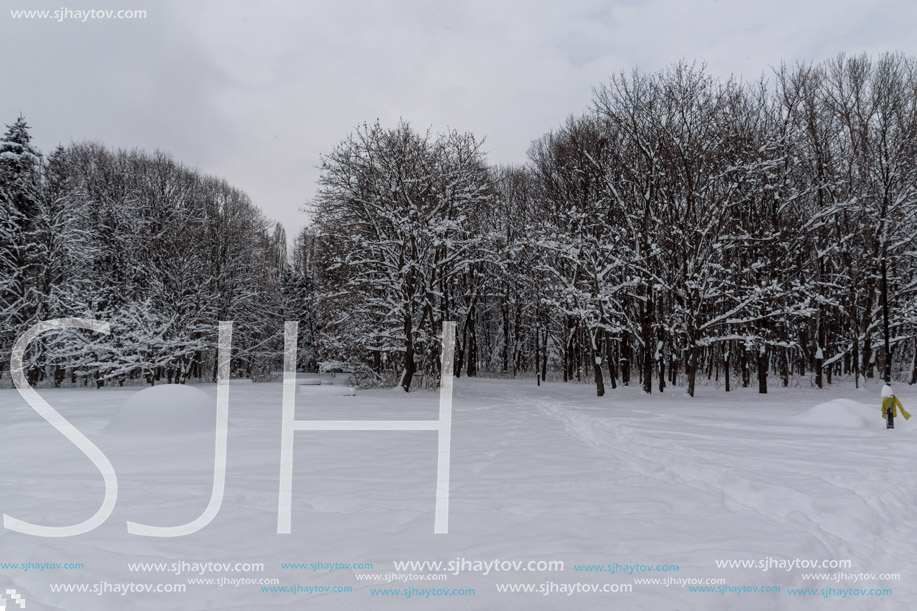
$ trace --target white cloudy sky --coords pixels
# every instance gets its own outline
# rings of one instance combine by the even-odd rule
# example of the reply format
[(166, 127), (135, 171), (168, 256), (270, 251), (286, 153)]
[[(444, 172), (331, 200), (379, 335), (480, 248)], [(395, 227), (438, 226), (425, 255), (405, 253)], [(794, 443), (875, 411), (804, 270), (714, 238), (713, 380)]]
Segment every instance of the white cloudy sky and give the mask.
[[(706, 63), (711, 73), (755, 79), (781, 61), (818, 60), (838, 54), (893, 50), (916, 53), (917, 4), (911, 0), (884, 2), (876, 0), (689, 0), (525, 2), (521, 1), (276, 1), (272, 2), (109, 0), (4, 0), (0, 23), (0, 123), (11, 123), (21, 111), (31, 124), (37, 144), (44, 150), (69, 141), (94, 140), (115, 147), (166, 150), (183, 163), (222, 177), (248, 192), (267, 215), (284, 223), (290, 236), (308, 221), (300, 209), (314, 193), (320, 158), (362, 121), (394, 124), (401, 116), (419, 129), (452, 127), (484, 136), (491, 162), (522, 162), (530, 141), (589, 106), (593, 87), (621, 70), (656, 70), (682, 58)], [(145, 9), (149, 16), (141, 21), (53, 21), (13, 19), (8, 9)]]

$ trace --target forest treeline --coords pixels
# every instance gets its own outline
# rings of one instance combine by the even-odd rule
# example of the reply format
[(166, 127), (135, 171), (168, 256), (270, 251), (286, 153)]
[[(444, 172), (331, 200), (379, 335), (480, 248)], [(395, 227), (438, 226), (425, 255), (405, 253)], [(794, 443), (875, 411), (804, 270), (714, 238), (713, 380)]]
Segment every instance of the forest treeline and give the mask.
[(24, 364), (30, 382), (103, 385), (141, 380), (149, 383), (214, 379), (217, 321), (236, 320), (233, 336), (233, 376), (257, 376), (282, 349), (282, 320), (297, 319), (303, 286), (292, 276), (283, 228), (269, 223), (246, 195), (222, 181), (183, 167), (164, 154), (109, 150), (97, 144), (76, 144), (58, 148), (45, 158), (33, 147), (25, 119), (20, 117), (7, 131), (0, 145), (1, 206), (0, 211), (0, 376), (9, 366), (10, 348), (22, 332), (39, 321), (65, 317), (98, 319), (112, 324), (110, 336), (72, 330), (42, 334), (29, 347)]
[(442, 321), (457, 320), (456, 375), (485, 374), (590, 381), (602, 395), (607, 385), (640, 385), (647, 392), (683, 385), (692, 396), (699, 380), (715, 380), (727, 389), (804, 378), (821, 387), (841, 375), (861, 381), (881, 376), (885, 361), (882, 303), (883, 271), (887, 280), (893, 378), (917, 382), (917, 59), (890, 53), (781, 67), (760, 83), (714, 78), (702, 67), (681, 63), (659, 72), (618, 74), (596, 88), (590, 109), (533, 142), (526, 164), (492, 167), (473, 134), (419, 132), (410, 125), (363, 124), (323, 158), (318, 192), (309, 205), (312, 220), (286, 252), (286, 237), (239, 190), (177, 164), (166, 156), (107, 150), (97, 145), (73, 144), (43, 158), (31, 147), (24, 121), (13, 124), (0, 144), (2, 351), (32, 322), (58, 316), (81, 316), (112, 321), (111, 338), (73, 331), (44, 336), (28, 354), (32, 378), (92, 382), (212, 379), (217, 320), (236, 320), (233, 373), (255, 378), (281, 366), (282, 320), (300, 320), (300, 368), (352, 369), (361, 383), (410, 387), (437, 384)]

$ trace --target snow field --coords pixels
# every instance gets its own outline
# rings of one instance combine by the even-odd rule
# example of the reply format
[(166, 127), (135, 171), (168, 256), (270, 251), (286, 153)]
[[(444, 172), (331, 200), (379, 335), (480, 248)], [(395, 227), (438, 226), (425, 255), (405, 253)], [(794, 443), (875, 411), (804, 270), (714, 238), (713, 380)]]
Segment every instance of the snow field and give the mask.
[[(900, 417), (896, 431), (886, 431), (879, 413), (879, 386), (859, 391), (843, 385), (824, 390), (777, 389), (764, 397), (744, 388), (729, 394), (702, 387), (693, 401), (679, 389), (647, 397), (635, 388), (620, 388), (599, 399), (590, 386), (462, 379), (455, 380), (450, 533), (432, 535), (437, 436), (430, 432), (297, 432), (294, 439), (293, 534), (276, 535), (281, 399), (281, 384), (255, 384), (231, 388), (226, 494), (219, 513), (211, 524), (191, 536), (159, 540), (128, 535), (125, 520), (168, 526), (194, 520), (208, 503), (213, 475), (213, 433), (137, 435), (112, 435), (104, 428), (131, 395), (122, 391), (42, 390), (42, 395), (107, 454), (119, 475), (119, 499), (108, 522), (82, 537), (43, 540), (4, 530), (0, 539), (0, 561), (83, 561), (83, 571), (0, 571), (0, 586), (20, 591), (33, 609), (149, 609), (400, 608), (467, 609), (909, 609), (917, 598), (913, 572), (917, 489), (909, 469), (917, 454), (917, 438)], [(26, 405), (15, 391), (0, 391), (0, 496), (3, 513), (38, 523), (65, 524), (85, 519), (101, 502), (102, 480), (89, 461)], [(352, 593), (263, 593), (258, 585), (228, 586), (189, 585), (185, 594), (106, 595), (51, 593), (50, 582), (186, 582), (188, 575), (130, 571), (126, 563), (182, 560), (264, 563), (265, 571), (227, 577), (278, 578), (281, 585), (350, 586)], [(436, 392), (363, 391), (356, 397), (297, 394), (297, 419), (435, 419), (439, 410)], [(357, 580), (357, 573), (392, 573), (395, 560), (564, 560), (564, 572), (515, 571), (449, 574), (447, 580), (403, 583)], [(901, 573), (901, 580), (848, 583), (801, 579), (803, 571), (716, 568), (717, 559), (851, 559), (850, 573)], [(678, 564), (679, 572), (660, 575), (685, 579), (725, 578), (730, 586), (781, 586), (782, 593), (695, 593), (682, 586), (637, 584), (633, 580), (661, 576), (653, 573), (616, 574), (576, 572), (575, 564)], [(632, 583), (630, 593), (498, 594), (497, 584)], [(894, 595), (884, 598), (791, 597), (788, 588), (893, 587)], [(474, 597), (414, 599), (371, 595), (372, 588), (475, 588)], [(373, 570), (283, 570), (281, 562), (373, 562)], [(895, 387), (907, 409), (917, 405), (914, 387)], [(216, 387), (191, 387), (207, 395), (214, 410)]]

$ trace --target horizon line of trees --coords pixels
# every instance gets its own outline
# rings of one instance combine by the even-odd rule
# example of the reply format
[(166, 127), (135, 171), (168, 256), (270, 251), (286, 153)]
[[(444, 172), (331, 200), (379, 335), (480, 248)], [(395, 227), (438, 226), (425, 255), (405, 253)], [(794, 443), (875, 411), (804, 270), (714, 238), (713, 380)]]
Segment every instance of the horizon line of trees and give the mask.
[(404, 122), (393, 128), (365, 124), (324, 158), (313, 223), (297, 239), (313, 253), (302, 272), (315, 286), (318, 352), (366, 371), (366, 377), (409, 389), (416, 372), (435, 382), (438, 376), (439, 330), (444, 319), (458, 321), (457, 375), (536, 373), (540, 383), (554, 369), (564, 381), (590, 379), (601, 396), (609, 385), (639, 383), (646, 392), (682, 382), (692, 396), (699, 377), (724, 378), (727, 391), (737, 382), (766, 393), (769, 375), (788, 385), (792, 376), (812, 374), (819, 388), (837, 375), (851, 375), (859, 385), (884, 369), (880, 291), (882, 262), (887, 264), (894, 378), (914, 383), (917, 330), (917, 59), (888, 53), (876, 59), (860, 56), (776, 69), (773, 80), (750, 83), (712, 78), (703, 67), (682, 63), (656, 73), (619, 74), (595, 90), (592, 109), (533, 142), (526, 165), (489, 168), (472, 134), (419, 134)]
[[(848, 375), (859, 385), (878, 376), (891, 356), (894, 380), (917, 381), (917, 58), (890, 53), (874, 59), (864, 55), (775, 69), (773, 79), (750, 83), (711, 77), (704, 68), (682, 62), (659, 72), (618, 74), (596, 89), (591, 109), (532, 142), (526, 164), (493, 167), (472, 134), (456, 131), (419, 133), (404, 121), (393, 127), (364, 123), (323, 158), (318, 191), (311, 203), (312, 223), (297, 235), (289, 254), (282, 226), (270, 224), (242, 191), (176, 163), (166, 155), (110, 150), (95, 144), (71, 144), (44, 158), (33, 148), (24, 119), (10, 126), (0, 145), (0, 380), (14, 339), (33, 322), (64, 315), (112, 321), (110, 338), (72, 331), (43, 336), (27, 354), (30, 380), (95, 384), (213, 379), (217, 320), (235, 320), (233, 374), (262, 378), (281, 364), (283, 320), (300, 320), (300, 369), (353, 370), (361, 384), (435, 387), (438, 382), (441, 322), (457, 320), (456, 375), (519, 375), (593, 382), (600, 397), (609, 385), (639, 385), (646, 393), (682, 384), (692, 396), (701, 378), (767, 391), (769, 377), (787, 386), (794, 377), (812, 376), (816, 387)], [(884, 352), (881, 299), (883, 263), (889, 286), (891, 355)]]
[[(20, 116), (0, 140), (0, 380), (9, 366), (12, 344), (30, 326), (44, 320), (66, 317), (98, 319), (111, 323), (112, 332), (107, 336), (72, 330), (45, 333), (30, 344), (24, 363), (28, 382), (101, 386), (142, 381), (149, 383), (215, 379), (217, 320), (234, 320), (232, 375), (256, 378), (274, 365), (282, 348), (282, 320), (299, 318), (302, 310), (294, 303), (305, 288), (289, 271), (285, 230), (279, 225), (271, 225), (245, 194), (222, 181), (183, 166), (161, 152), (114, 151), (97, 144), (79, 143), (57, 148), (45, 158), (32, 144), (27, 122)], [(303, 360), (312, 358), (304, 345)]]

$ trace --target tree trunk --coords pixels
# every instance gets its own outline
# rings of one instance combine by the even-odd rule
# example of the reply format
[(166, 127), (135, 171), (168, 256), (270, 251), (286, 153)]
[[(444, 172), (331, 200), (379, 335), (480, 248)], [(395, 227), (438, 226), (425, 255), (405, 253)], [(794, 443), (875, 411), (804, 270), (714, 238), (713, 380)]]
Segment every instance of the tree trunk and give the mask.
[(822, 348), (820, 344), (816, 349), (815, 356), (815, 377), (816, 385), (819, 389), (823, 388), (823, 376), (824, 360)]
[(610, 382), (612, 389), (616, 389), (617, 385), (616, 377), (617, 378), (615, 363), (613, 343), (606, 337), (605, 345), (606, 353), (606, 359)]
[(750, 381), (750, 370), (748, 352), (746, 345), (741, 343), (740, 360), (742, 383), (742, 388), (748, 388)]
[(462, 374), (462, 370), (464, 365), (465, 350), (468, 338), (467, 327), (467, 319), (462, 331), (462, 338), (461, 342), (457, 342), (456, 351), (456, 360), (454, 373), (456, 378), (460, 378)]
[(504, 295), (503, 302), (501, 308), (502, 321), (503, 325), (503, 344), (501, 358), (502, 356), (502, 373), (504, 374), (508, 373), (509, 365), (509, 338), (510, 334), (509, 329), (508, 300), (508, 295)]
[(688, 384), (687, 391), (690, 397), (694, 397), (697, 366), (697, 349), (693, 344), (693, 339), (688, 348), (687, 363)]
[(412, 328), (412, 321), (410, 316), (406, 316), (404, 322), (405, 344), (405, 352), (404, 356), (405, 360), (403, 373), (400, 384), (407, 393), (410, 389), (411, 384), (415, 371), (414, 352), (414, 348)]
[(641, 318), (641, 334), (643, 339), (642, 380), (642, 387), (644, 392), (648, 394), (652, 394), (652, 378), (655, 360), (655, 356), (653, 348), (655, 344), (653, 335), (652, 320), (653, 307), (651, 302), (640, 306)]
[(466, 372), (468, 377), (476, 377), (477, 372), (476, 365), (477, 348), (476, 341), (476, 327), (473, 309), (469, 316), (467, 324), (469, 330), (468, 337), (468, 344), (467, 353), (465, 356), (467, 363)]
[(758, 370), (758, 376), (759, 394), (767, 394), (768, 357), (766, 347), (763, 343), (759, 349), (757, 366)]
[(780, 362), (781, 364), (780, 368), (780, 372), (782, 380), (783, 387), (788, 387), (789, 383), (789, 348), (783, 348), (783, 357)]
[(525, 366), (524, 357), (525, 348), (522, 338), (522, 313), (521, 300), (517, 298), (517, 305), (515, 313), (512, 337), (511, 357), (512, 367), (512, 376), (515, 378), (519, 370)]
[(597, 354), (594, 358), (594, 380), (595, 380), (597, 396), (601, 397), (605, 394), (605, 390), (601, 365), (602, 359)]
[(911, 371), (911, 375), (909, 383), (911, 385), (917, 384), (917, 338), (915, 341), (914, 352), (912, 356)]
[(853, 365), (855, 380), (855, 387), (859, 388), (861, 375), (859, 363), (859, 342), (858, 325), (856, 315), (855, 303), (852, 307), (852, 314), (851, 319), (853, 320), (854, 326), (852, 330), (853, 336), (853, 343), (851, 359)]
[(571, 340), (571, 348), (574, 352), (575, 367), (577, 383), (582, 381), (583, 357), (583, 344), (581, 335), (582, 331), (578, 333), (574, 334)]
[(594, 333), (590, 332), (589, 334), (593, 360), (594, 378), (596, 386), (597, 396), (601, 397), (605, 394), (605, 390), (602, 369), (602, 356), (604, 352), (604, 329), (598, 328)]
[[(864, 334), (864, 339), (861, 351), (861, 372), (865, 379), (869, 379), (873, 377), (873, 364), (871, 340), (870, 333), (866, 332)], [(864, 330), (869, 328), (868, 324), (864, 324), (863, 326)]]
[(535, 340), (534, 351), (534, 369), (536, 380), (536, 385), (539, 386), (541, 385), (541, 380), (539, 372), (539, 366), (540, 348), (539, 344), (540, 336), (540, 332), (537, 326), (537, 321), (538, 317), (536, 312)]
[(381, 351), (377, 350), (372, 351), (373, 359), (373, 372), (377, 375), (381, 375), (382, 364), (381, 357)]
[(546, 382), (546, 371), (548, 355), (548, 331), (546, 327), (545, 327), (542, 344), (542, 350), (541, 375), (542, 382)]

